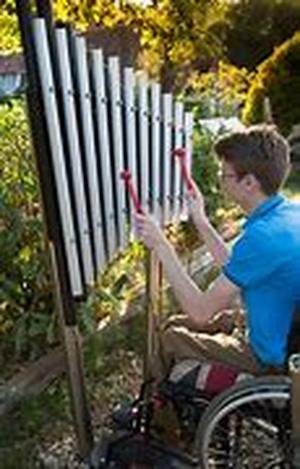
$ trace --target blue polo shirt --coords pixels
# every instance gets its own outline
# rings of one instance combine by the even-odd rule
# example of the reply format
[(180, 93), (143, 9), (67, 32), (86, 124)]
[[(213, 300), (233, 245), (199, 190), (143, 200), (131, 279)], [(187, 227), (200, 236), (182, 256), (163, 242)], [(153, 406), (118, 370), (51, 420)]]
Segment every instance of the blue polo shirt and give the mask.
[(295, 307), (300, 304), (300, 204), (286, 200), (282, 195), (277, 194), (269, 198), (261, 204), (251, 213), (244, 226), (244, 231), (234, 246), (231, 255), (224, 267), (224, 273), (230, 280), (241, 288), (242, 297), (246, 307), (247, 313), (248, 337), (252, 348), (259, 361), (266, 365), (282, 365), (286, 359), (287, 340)]

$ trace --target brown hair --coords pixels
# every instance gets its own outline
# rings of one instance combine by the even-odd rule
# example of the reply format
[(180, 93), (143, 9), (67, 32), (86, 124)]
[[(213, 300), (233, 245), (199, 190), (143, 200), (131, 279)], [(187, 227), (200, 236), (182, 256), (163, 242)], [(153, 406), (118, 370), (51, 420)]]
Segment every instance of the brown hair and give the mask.
[(262, 124), (250, 127), (240, 132), (235, 132), (219, 139), (215, 145), (215, 150), (219, 158), (231, 164), (240, 178), (247, 174), (253, 174), (260, 184), (263, 192), (268, 195), (276, 193), (282, 186), (289, 172), (290, 164), (290, 149), (286, 140), (279, 133), (274, 126)]

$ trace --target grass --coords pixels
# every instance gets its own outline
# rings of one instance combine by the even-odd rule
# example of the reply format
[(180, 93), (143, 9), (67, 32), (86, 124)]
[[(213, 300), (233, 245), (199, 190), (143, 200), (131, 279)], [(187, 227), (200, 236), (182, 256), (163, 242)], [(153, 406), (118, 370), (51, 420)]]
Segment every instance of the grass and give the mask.
[(67, 388), (63, 380), (51, 387), (37, 398), (25, 401), (13, 412), (1, 418), (0, 435), (0, 469), (14, 469), (18, 468), (27, 469), (35, 467), (36, 459), (36, 446), (42, 439), (46, 440), (50, 430), (53, 435), (60, 425), (60, 432), (63, 424), (65, 428), (71, 423), (71, 417), (69, 411)]
[[(0, 469), (31, 469), (44, 467), (40, 454), (50, 455), (58, 461), (51, 467), (66, 468), (73, 468), (73, 464), (68, 465), (68, 450), (75, 455), (77, 450), (70, 405), (68, 384), (66, 379), (60, 379), (39, 396), (25, 401), (13, 412), (1, 418), (0, 433)], [(114, 404), (127, 400), (137, 394), (140, 385), (142, 364), (143, 344), (141, 339), (145, 325), (139, 316), (132, 323), (124, 326), (111, 324), (104, 333), (92, 337), (85, 346), (84, 357), (86, 380), (86, 389), (93, 422), (93, 427), (96, 433), (107, 426), (109, 415)]]

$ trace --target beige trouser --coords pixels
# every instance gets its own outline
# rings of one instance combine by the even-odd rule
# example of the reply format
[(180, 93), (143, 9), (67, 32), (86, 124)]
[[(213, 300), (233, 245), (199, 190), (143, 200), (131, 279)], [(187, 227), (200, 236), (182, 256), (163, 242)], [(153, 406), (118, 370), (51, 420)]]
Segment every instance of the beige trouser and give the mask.
[(153, 358), (151, 365), (152, 376), (156, 381), (166, 377), (173, 365), (185, 359), (196, 359), (200, 362), (206, 362), (211, 361), (220, 362), (234, 367), (242, 371), (260, 375), (263, 371), (261, 366), (257, 361), (249, 345), (240, 332), (234, 329), (235, 318), (233, 312), (225, 311), (217, 316), (216, 318), (199, 331), (190, 322), (186, 316), (179, 316), (170, 320), (164, 328), (161, 334), (159, 344), (159, 349)]

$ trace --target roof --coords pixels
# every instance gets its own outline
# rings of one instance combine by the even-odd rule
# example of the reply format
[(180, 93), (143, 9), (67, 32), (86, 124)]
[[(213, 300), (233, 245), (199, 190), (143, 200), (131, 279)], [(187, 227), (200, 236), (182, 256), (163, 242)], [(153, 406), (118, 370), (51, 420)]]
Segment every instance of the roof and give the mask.
[(24, 59), (22, 54), (6, 55), (1, 55), (0, 53), (0, 73), (1, 75), (6, 74), (24, 74), (25, 72), (25, 66)]
[(119, 25), (109, 30), (100, 25), (93, 25), (89, 29), (85, 34), (89, 48), (102, 48), (106, 57), (115, 55), (119, 57), (123, 66), (131, 66), (135, 64), (140, 48), (140, 40), (138, 34), (129, 27), (124, 25)]
[(229, 118), (219, 117), (204, 119), (200, 119), (199, 122), (202, 127), (206, 130), (210, 131), (213, 135), (217, 135), (220, 132), (231, 132), (240, 131), (244, 129), (242, 122), (236, 117), (234, 116)]

